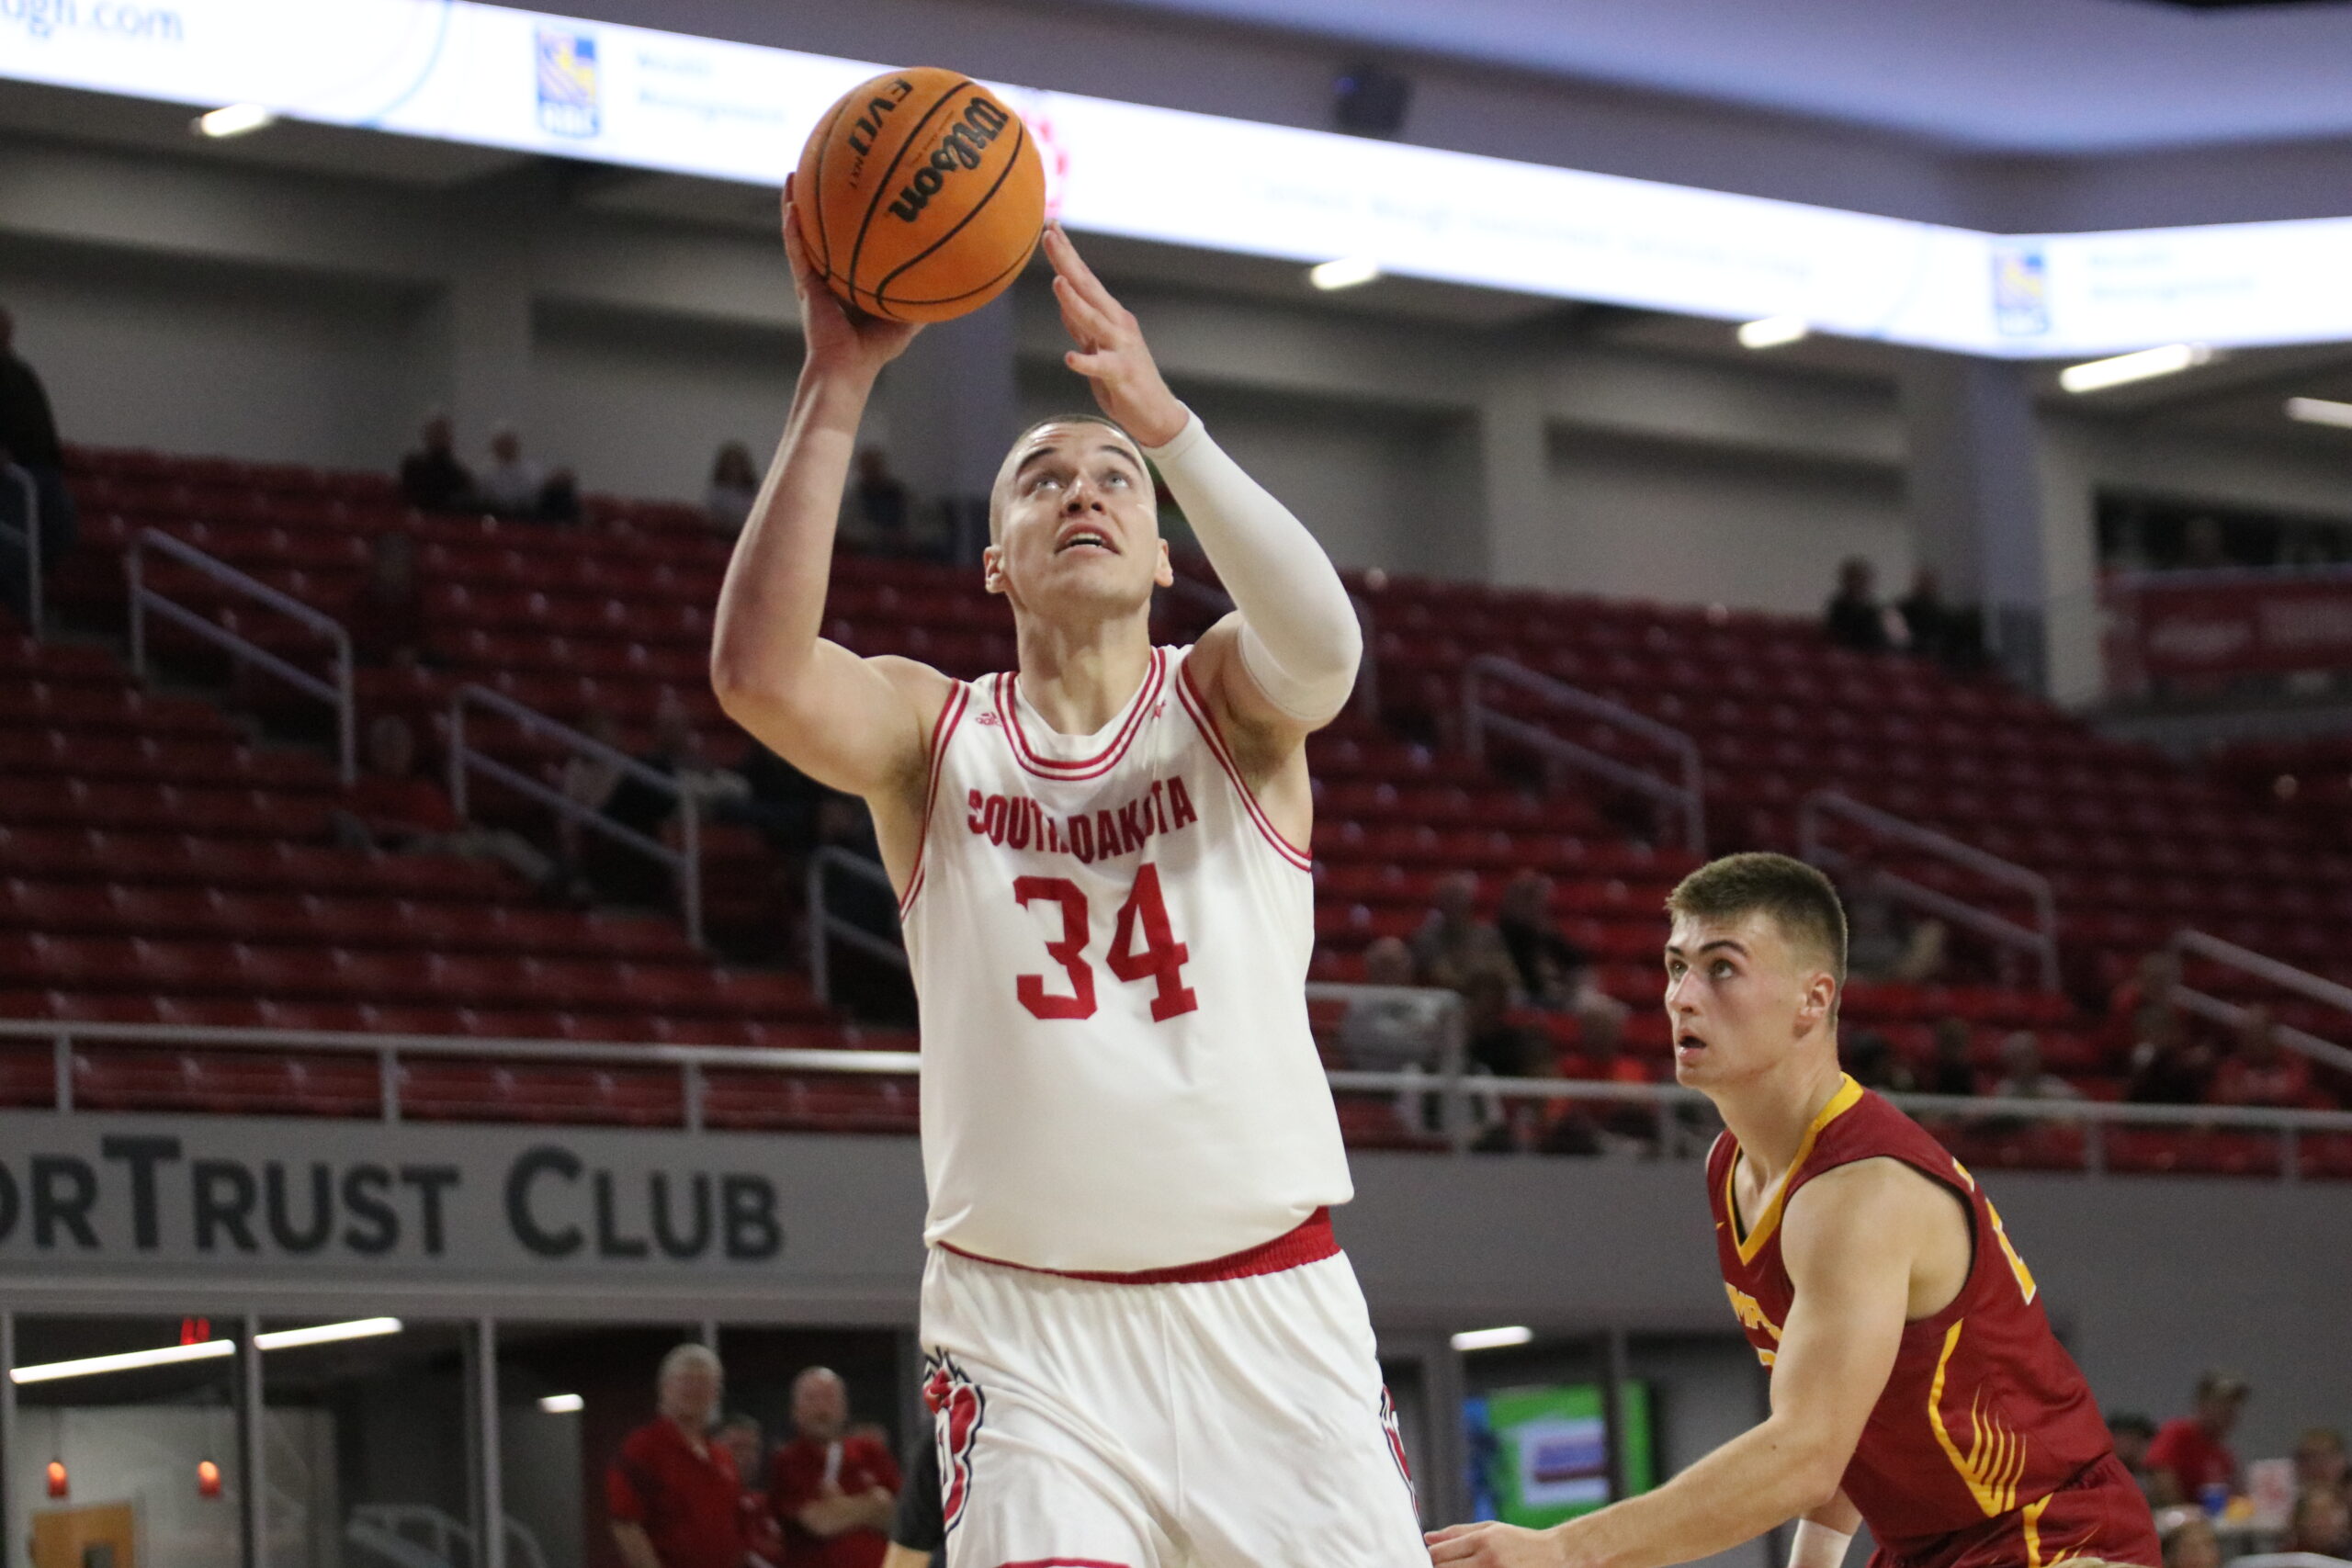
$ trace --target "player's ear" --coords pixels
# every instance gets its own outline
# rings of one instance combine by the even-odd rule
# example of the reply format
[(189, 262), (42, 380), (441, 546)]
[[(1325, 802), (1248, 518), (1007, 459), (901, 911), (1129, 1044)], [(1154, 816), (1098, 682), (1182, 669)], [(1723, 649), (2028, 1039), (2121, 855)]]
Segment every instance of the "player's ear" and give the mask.
[(1807, 977), (1801, 996), (1797, 1017), (1801, 1027), (1806, 1033), (1826, 1025), (1834, 1015), (1839, 988), (1837, 978), (1826, 969), (1815, 969)]
[(1158, 557), (1153, 581), (1159, 586), (1163, 588), (1171, 587), (1175, 579), (1168, 542), (1164, 538), (1158, 541)]
[(984, 591), (991, 594), (1001, 594), (1006, 592), (1003, 570), (1003, 553), (1000, 546), (992, 544), (984, 548), (982, 562)]

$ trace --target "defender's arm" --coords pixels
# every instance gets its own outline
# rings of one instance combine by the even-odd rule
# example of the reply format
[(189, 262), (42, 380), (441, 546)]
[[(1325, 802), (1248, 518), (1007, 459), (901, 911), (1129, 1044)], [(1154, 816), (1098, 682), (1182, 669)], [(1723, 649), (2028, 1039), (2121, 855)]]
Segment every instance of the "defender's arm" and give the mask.
[(929, 722), (945, 698), (946, 679), (924, 666), (902, 659), (863, 659), (820, 637), (837, 516), (865, 405), (880, 368), (902, 351), (918, 328), (849, 313), (814, 275), (798, 240), (787, 186), (784, 234), (804, 324), (807, 355), (780, 445), (726, 573), (715, 620), (711, 667), (714, 690), (725, 712), (781, 756), (824, 784), (872, 798), (922, 777)]
[(1662, 1568), (1729, 1549), (1800, 1515), (1830, 1515), (1845, 1469), (1894, 1365), (1907, 1314), (1917, 1202), (1905, 1172), (1885, 1161), (1864, 1161), (1827, 1173), (1803, 1187), (1783, 1212), (1781, 1251), (1795, 1290), (1770, 1379), (1771, 1413), (1762, 1424), (1724, 1445), (1659, 1488), (1544, 1533), (1496, 1524), (1457, 1527), (1430, 1536), (1432, 1562), (1518, 1568)]

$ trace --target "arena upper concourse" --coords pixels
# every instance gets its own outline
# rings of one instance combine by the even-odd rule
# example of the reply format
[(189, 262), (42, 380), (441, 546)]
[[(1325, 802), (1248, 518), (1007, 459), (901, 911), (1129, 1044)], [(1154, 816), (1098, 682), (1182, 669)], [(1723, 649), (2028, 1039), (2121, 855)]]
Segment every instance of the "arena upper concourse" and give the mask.
[[(1772, 849), (1828, 872), (1851, 921), (1844, 1070), (1917, 1116), (1989, 1192), (2155, 1509), (2167, 1568), (2352, 1560), (2352, 0), (1649, 0), (1642, 6), (1400, 0), (576, 0), (560, 15), (443, 0), (0, 0), (0, 1552), (38, 1568), (628, 1568), (624, 1452), (698, 1344), (716, 1351), (769, 1568), (868, 1568), (799, 1520), (798, 1486), (925, 1430), (918, 1010), (872, 820), (731, 723), (712, 690), (714, 610), (804, 362), (777, 191), (828, 101), (883, 66), (945, 65), (997, 88), (1043, 156), (1048, 209), (1142, 326), (1171, 389), (1338, 565), (1364, 635), (1355, 696), (1311, 740), (1315, 942), (1307, 999), (1358, 1192), (1332, 1220), (1362, 1280), (1424, 1525), (1555, 1522), (1659, 1484), (1763, 1415), (1769, 1383), (1712, 1269), (1703, 1162), (1722, 1122), (1676, 1076), (1659, 970), (1668, 891), (1713, 855)], [(993, 304), (924, 332), (879, 378), (843, 499), (822, 635), (967, 680), (1015, 666), (1012, 615), (981, 583), (990, 489), (1016, 432), (1089, 400), (1040, 255)], [(1175, 581), (1153, 601), (1155, 640), (1190, 644), (1235, 605), (1163, 481)], [(973, 792), (969, 829), (1002, 843), (1023, 807)], [(1708, 1561), (1780, 1568), (1786, 1530)]]

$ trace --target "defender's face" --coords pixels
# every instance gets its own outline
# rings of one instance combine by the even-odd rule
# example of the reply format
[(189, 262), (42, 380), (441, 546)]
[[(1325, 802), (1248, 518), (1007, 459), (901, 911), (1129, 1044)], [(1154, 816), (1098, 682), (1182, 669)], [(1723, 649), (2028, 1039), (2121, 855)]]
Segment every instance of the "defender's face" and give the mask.
[(1827, 1028), (1835, 998), (1835, 979), (1814, 955), (1792, 943), (1770, 916), (1753, 911), (1730, 921), (1677, 916), (1665, 951), (1666, 1002), (1672, 1035), (1677, 1081), (1686, 1087), (1707, 1089), (1732, 1085), (1771, 1070), (1815, 1031)]
[(1046, 425), (1031, 434), (1008, 457), (998, 482), (999, 535), (983, 559), (988, 591), (1010, 595), (1018, 606), (1051, 613), (1059, 604), (1113, 613), (1148, 604), (1153, 585), (1173, 581), (1165, 544), (1159, 537), (1154, 489), (1138, 449), (1118, 431), (1089, 423)]

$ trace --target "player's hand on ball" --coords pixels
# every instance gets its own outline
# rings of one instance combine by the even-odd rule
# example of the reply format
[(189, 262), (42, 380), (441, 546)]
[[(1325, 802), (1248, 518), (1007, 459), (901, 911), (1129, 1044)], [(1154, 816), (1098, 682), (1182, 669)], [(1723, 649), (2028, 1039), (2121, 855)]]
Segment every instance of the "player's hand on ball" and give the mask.
[(1467, 1568), (1566, 1568), (1568, 1559), (1555, 1535), (1493, 1521), (1451, 1527), (1424, 1535), (1433, 1565), (1461, 1564)]
[(1182, 431), (1190, 416), (1164, 382), (1133, 314), (1121, 306), (1082, 260), (1058, 224), (1047, 227), (1043, 243), (1056, 273), (1053, 288), (1064, 326), (1077, 346), (1065, 355), (1069, 368), (1088, 378), (1101, 409), (1146, 446), (1164, 446)]
[(922, 325), (886, 320), (850, 309), (819, 277), (803, 244), (794, 209), (792, 178), (787, 176), (783, 201), (783, 229), (785, 244), (801, 314), (808, 363), (811, 367), (855, 372), (871, 377), (903, 352)]

